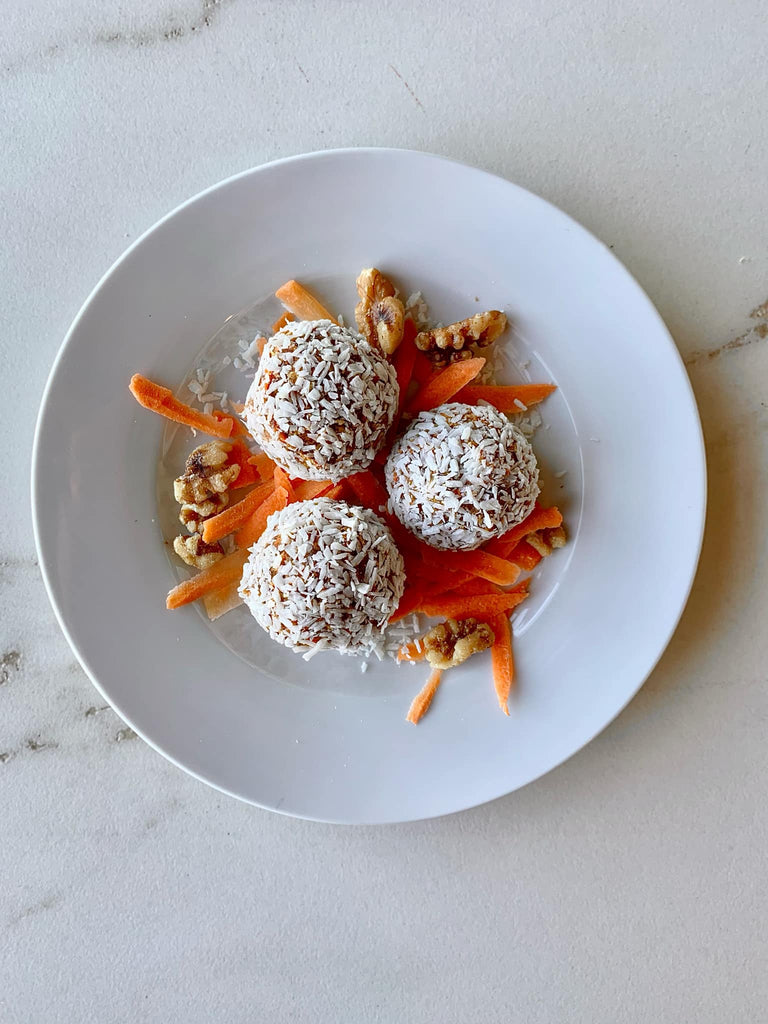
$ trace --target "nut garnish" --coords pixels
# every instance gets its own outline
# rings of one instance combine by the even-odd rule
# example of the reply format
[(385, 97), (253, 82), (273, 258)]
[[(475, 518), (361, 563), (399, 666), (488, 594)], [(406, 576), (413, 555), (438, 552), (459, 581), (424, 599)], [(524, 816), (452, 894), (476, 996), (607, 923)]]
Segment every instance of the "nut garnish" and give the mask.
[[(415, 342), (417, 348), (425, 353), (439, 365), (443, 365), (461, 358), (469, 358), (472, 354), (470, 346), (476, 345), (480, 348), (487, 347), (497, 339), (507, 326), (507, 316), (499, 310), (490, 310), (444, 327), (423, 331), (416, 335)], [(469, 355), (457, 355), (468, 351)]]
[(543, 557), (547, 557), (552, 553), (553, 549), (565, 547), (566, 541), (566, 532), (562, 525), (556, 528), (538, 531), (530, 534), (525, 538), (526, 542)]
[(559, 527), (548, 530), (547, 535), (549, 543), (554, 550), (565, 546), (567, 541), (567, 534), (564, 526), (560, 525)]
[(365, 268), (359, 275), (356, 283), (361, 302), (355, 307), (355, 318), (360, 333), (372, 344), (377, 344), (385, 354), (392, 355), (402, 341), (404, 324), (404, 308), (402, 302), (395, 295), (394, 285), (376, 268)]
[(479, 623), (474, 617), (461, 620), (449, 619), (431, 629), (423, 638), (427, 661), (436, 668), (445, 669), (456, 666), (467, 660), (470, 656), (491, 647), (495, 639), (493, 631), (487, 623)]
[(221, 543), (209, 544), (205, 543), (200, 535), (196, 533), (188, 536), (179, 535), (175, 538), (173, 544), (174, 550), (184, 562), (199, 569), (205, 569), (223, 557), (224, 553)]
[(200, 446), (192, 451), (187, 459), (185, 473), (174, 481), (174, 497), (182, 505), (179, 519), (191, 533), (202, 533), (203, 524), (206, 519), (220, 512), (229, 503), (228, 490), (237, 479), (241, 468), (237, 465), (226, 465), (232, 445), (219, 441), (214, 441)]

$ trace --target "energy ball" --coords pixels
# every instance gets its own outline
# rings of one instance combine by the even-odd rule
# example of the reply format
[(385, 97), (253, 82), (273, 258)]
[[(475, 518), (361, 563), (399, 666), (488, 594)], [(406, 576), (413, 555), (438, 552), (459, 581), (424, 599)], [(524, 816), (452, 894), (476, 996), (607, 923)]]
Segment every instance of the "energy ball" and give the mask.
[(403, 594), (405, 579), (404, 562), (385, 523), (373, 511), (325, 497), (291, 504), (268, 517), (266, 530), (254, 545), (243, 571), (239, 592), (254, 617), (272, 639), (306, 656), (326, 649), (348, 654), (366, 654), (383, 649), (383, 633)]
[(537, 461), (529, 442), (504, 414), (492, 407), (449, 403), (419, 414), (392, 449), (386, 464), (386, 480), (393, 512), (408, 529), (427, 544), (440, 549), (471, 550), (514, 527), (529, 515), (539, 494)]
[(292, 476), (310, 480), (339, 480), (368, 468), (384, 442), (398, 405), (399, 391), (395, 370), (380, 350), (355, 333), (328, 320), (290, 322), (267, 342), (245, 402), (244, 417), (249, 432), (276, 463)]

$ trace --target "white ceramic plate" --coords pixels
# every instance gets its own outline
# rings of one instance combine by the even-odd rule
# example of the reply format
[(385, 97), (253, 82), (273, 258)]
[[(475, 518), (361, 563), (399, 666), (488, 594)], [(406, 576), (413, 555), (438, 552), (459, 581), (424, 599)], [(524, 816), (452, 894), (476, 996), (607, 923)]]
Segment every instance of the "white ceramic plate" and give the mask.
[[(699, 554), (705, 507), (705, 465), (699, 421), (689, 382), (668, 332), (647, 297), (607, 249), (561, 211), (505, 180), (433, 156), (393, 150), (349, 150), (313, 154), (264, 166), (227, 180), (184, 204), (137, 241), (102, 280), (79, 313), (58, 355), (42, 404), (33, 459), (33, 510), (40, 561), (52, 602), (68, 641), (98, 689), (135, 731), (176, 764), (227, 793), (284, 813), (336, 822), (391, 822), (442, 815), (509, 793), (564, 761), (605, 727), (640, 687), (668, 643), (686, 601)], [(180, 444), (159, 419), (136, 406), (126, 387), (133, 371), (179, 387), (192, 367), (276, 315), (273, 289), (291, 276), (303, 280), (348, 317), (354, 308), (354, 279), (361, 266), (375, 264), (391, 273), (404, 290), (422, 289), (435, 318), (445, 322), (491, 306), (507, 310), (515, 329), (505, 336), (506, 374), (557, 381), (534, 443), (544, 470), (544, 497), (563, 506), (571, 537), (569, 546), (541, 564), (530, 601), (516, 625), (517, 690), (508, 719), (497, 710), (486, 655), (447, 676), (428, 717), (416, 728), (403, 721), (409, 702), (424, 680), (424, 667), (383, 665), (362, 676), (354, 659), (321, 655), (308, 664), (265, 640), (242, 608), (211, 628), (194, 607), (166, 614), (163, 597), (176, 579), (160, 528), (169, 511), (158, 498), (158, 480), (178, 466)]]

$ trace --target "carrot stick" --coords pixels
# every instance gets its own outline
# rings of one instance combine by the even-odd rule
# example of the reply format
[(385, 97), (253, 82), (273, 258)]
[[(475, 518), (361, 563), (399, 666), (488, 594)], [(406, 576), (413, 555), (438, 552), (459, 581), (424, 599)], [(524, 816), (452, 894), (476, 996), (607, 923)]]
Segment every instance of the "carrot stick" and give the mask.
[(470, 577), (468, 580), (450, 588), (448, 591), (441, 591), (441, 598), (444, 596), (450, 598), (458, 596), (470, 596), (485, 595), (502, 592), (499, 586), (484, 579), (476, 577)]
[(485, 358), (477, 357), (450, 364), (422, 386), (409, 404), (409, 411), (416, 413), (434, 408), (449, 401), (470, 381), (475, 378), (485, 364)]
[(500, 594), (495, 593), (473, 596), (450, 595), (427, 598), (417, 606), (419, 611), (431, 617), (462, 619), (472, 617), (484, 620), (490, 616), (509, 611), (527, 598), (528, 594), (524, 591), (510, 592)]
[(228, 465), (238, 465), (241, 469), (232, 486), (237, 489), (248, 486), (252, 486), (258, 482), (260, 478), (258, 471), (252, 461), (253, 456), (251, 451), (242, 440), (236, 439), (233, 443), (227, 459)]
[(265, 530), (269, 516), (274, 512), (285, 507), (288, 503), (288, 493), (282, 488), (276, 488), (252, 514), (237, 533), (235, 539), (239, 547), (248, 549), (256, 542)]
[(517, 566), (502, 558), (482, 550), (466, 551), (439, 551), (424, 545), (422, 557), (427, 564), (439, 570), (449, 567), (453, 570), (462, 571), (503, 586), (508, 586), (515, 583), (520, 574), (520, 570)]
[(237, 550), (173, 588), (169, 593), (166, 600), (167, 609), (175, 609), (192, 602), (196, 601), (207, 594), (220, 590), (224, 587), (240, 579), (244, 563), (249, 553), (245, 550)]
[(233, 532), (250, 518), (250, 517), (273, 491), (274, 485), (270, 480), (253, 489), (239, 502), (226, 508), (220, 513), (206, 520), (203, 526), (203, 539), (205, 543), (211, 544)]
[(254, 467), (260, 479), (265, 481), (273, 478), (275, 467), (275, 462), (264, 453), (260, 452), (249, 460)]
[(531, 546), (525, 539), (518, 543), (510, 554), (509, 559), (516, 564), (524, 571), (533, 571), (542, 559), (542, 555)]
[(292, 313), (286, 311), (283, 315), (278, 318), (273, 324), (271, 328), (272, 335), (279, 331), (288, 323), (295, 320), (295, 318)]
[(267, 338), (261, 336), (256, 339), (259, 357), (263, 356), (264, 349), (267, 343)]
[(359, 503), (377, 513), (388, 504), (388, 492), (369, 469), (349, 476), (346, 481)]
[(411, 586), (407, 585), (396, 610), (390, 618), (388, 622), (393, 623), (416, 611), (424, 602), (428, 600), (431, 589), (428, 585), (420, 586), (418, 584)]
[(430, 706), (441, 681), (442, 673), (441, 669), (434, 669), (430, 674), (424, 687), (414, 699), (406, 716), (406, 720), (416, 725), (426, 713)]
[(196, 429), (215, 437), (229, 438), (234, 428), (233, 420), (220, 414), (220, 420), (213, 415), (208, 416), (175, 398), (170, 390), (161, 386), (138, 373), (131, 378), (129, 388), (135, 399), (144, 407), (161, 415), (170, 420)]
[(503, 614), (492, 618), (489, 623), (494, 633), (495, 639), (491, 649), (492, 669), (495, 688), (500, 708), (508, 717), (509, 713), (508, 701), (514, 676), (514, 664), (512, 648), (512, 634), (510, 624), (507, 616)]
[(490, 541), (485, 545), (483, 550), (502, 558), (509, 557), (510, 553), (522, 539), (529, 534), (545, 528), (555, 528), (562, 524), (562, 515), (557, 507), (544, 508), (537, 503), (534, 509), (526, 519), (501, 536)]
[(556, 389), (556, 385), (550, 384), (526, 384), (510, 386), (480, 385), (469, 385), (463, 388), (455, 397), (455, 401), (470, 404), (477, 404), (480, 400), (488, 402), (493, 405), (499, 410), (506, 413), (514, 413), (523, 411), (518, 402), (527, 408), (541, 402)]
[(336, 319), (331, 314), (310, 292), (295, 280), (289, 280), (276, 291), (275, 295), (289, 311), (302, 320), (316, 320), (327, 319), (335, 323)]
[(426, 649), (420, 640), (416, 640), (402, 645), (397, 654), (397, 659), (398, 663), (404, 661), (415, 662), (423, 660), (426, 654)]
[(346, 481), (342, 480), (328, 491), (324, 496), (334, 500), (344, 500), (347, 495), (347, 490)]
[(330, 481), (302, 481), (294, 486), (294, 501), (303, 501), (326, 495), (334, 487)]
[(276, 466), (273, 474), (275, 489), (281, 489), (285, 490), (288, 496), (288, 504), (294, 500), (294, 490), (290, 479), (285, 471), (281, 467)]
[(239, 585), (239, 580), (235, 580), (221, 589), (207, 594), (203, 598), (203, 603), (209, 620), (214, 621), (231, 610), (243, 603), (238, 591)]
[(422, 351), (417, 350), (414, 362), (413, 374), (412, 375), (414, 380), (421, 384), (425, 383), (435, 376), (437, 372), (435, 367), (431, 360)]

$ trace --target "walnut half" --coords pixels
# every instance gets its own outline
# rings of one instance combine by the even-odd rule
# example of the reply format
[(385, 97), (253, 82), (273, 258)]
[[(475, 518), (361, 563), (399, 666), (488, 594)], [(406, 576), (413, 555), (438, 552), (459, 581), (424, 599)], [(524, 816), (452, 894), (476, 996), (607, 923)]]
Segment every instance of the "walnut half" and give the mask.
[(175, 552), (184, 562), (199, 569), (207, 568), (223, 557), (224, 553), (221, 543), (209, 544), (205, 543), (199, 534), (194, 534), (187, 536), (180, 535), (176, 537), (173, 544)]
[(424, 636), (423, 641), (427, 659), (433, 667), (445, 669), (457, 666), (473, 655), (491, 647), (495, 639), (493, 631), (487, 623), (479, 623), (474, 617), (461, 620), (449, 619), (433, 628)]
[(377, 344), (385, 354), (392, 355), (402, 341), (404, 326), (404, 308), (400, 299), (395, 296), (394, 285), (376, 268), (365, 268), (359, 275), (356, 283), (361, 302), (355, 307), (355, 318), (360, 333), (372, 344)]
[(481, 348), (489, 346), (500, 336), (507, 326), (507, 317), (502, 311), (490, 310), (444, 327), (422, 332), (416, 335), (415, 341), (416, 347), (434, 359), (444, 362), (448, 359), (455, 359), (453, 353), (468, 350), (469, 346), (476, 345)]

